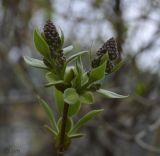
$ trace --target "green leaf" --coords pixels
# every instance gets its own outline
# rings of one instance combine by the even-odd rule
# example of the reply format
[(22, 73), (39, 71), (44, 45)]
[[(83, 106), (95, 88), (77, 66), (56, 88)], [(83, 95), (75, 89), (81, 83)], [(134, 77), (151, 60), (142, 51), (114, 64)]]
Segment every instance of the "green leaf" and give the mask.
[(61, 116), (63, 112), (64, 103), (63, 98), (63, 93), (55, 88), (54, 89), (54, 98), (58, 111)]
[(125, 61), (120, 61), (119, 63), (114, 66), (113, 71), (114, 72), (116, 72), (123, 66), (124, 62)]
[(86, 83), (87, 85), (87, 83), (89, 80), (87, 72), (85, 72), (84, 74), (83, 72), (82, 79), (82, 84), (80, 85), (84, 86)]
[(70, 139), (74, 139), (79, 138), (84, 136), (86, 134), (80, 133), (74, 133), (76, 134), (71, 134), (68, 136)]
[(57, 75), (51, 72), (47, 72), (49, 73), (45, 73), (47, 74), (45, 75), (47, 80), (50, 82), (53, 82), (58, 80), (58, 79)]
[(85, 92), (84, 93), (80, 95), (80, 99), (81, 103), (86, 104), (92, 104), (94, 101), (94, 97), (92, 93), (93, 92), (87, 91)]
[(100, 90), (95, 91), (106, 97), (111, 98), (126, 98), (129, 96), (120, 95), (116, 93), (106, 90), (102, 89), (98, 89)]
[(58, 79), (57, 75), (51, 72), (47, 72), (49, 73), (46, 73), (46, 79), (50, 82), (46, 84), (45, 83), (45, 87), (48, 87), (53, 86), (57, 84), (62, 84), (65, 82), (62, 80), (58, 80)]
[(53, 136), (57, 136), (58, 134), (56, 131), (49, 126), (48, 125), (44, 125), (44, 126)]
[(72, 51), (73, 50), (73, 46), (71, 45), (69, 46), (68, 46), (64, 48), (63, 47), (63, 52), (65, 55)]
[[(66, 132), (69, 132), (71, 129), (73, 125), (72, 126), (73, 122), (72, 120), (69, 116), (67, 119), (66, 126), (66, 130), (65, 128)], [(57, 123), (59, 131), (60, 132), (61, 131), (62, 121), (62, 117), (60, 117)]]
[(98, 109), (100, 110), (95, 110), (91, 111), (84, 116), (76, 123), (74, 127), (70, 132), (70, 134), (74, 133), (75, 132), (80, 128), (86, 123), (101, 112), (104, 110), (102, 109)]
[(109, 60), (109, 57), (107, 53), (105, 54), (101, 57), (101, 59), (100, 64), (104, 63), (106, 60), (106, 65)]
[(81, 84), (83, 72), (83, 67), (81, 58), (80, 55), (76, 61), (76, 69), (75, 74), (76, 72), (75, 76), (76, 75), (74, 82), (74, 85), (72, 85), (76, 88), (78, 88), (82, 85)]
[(59, 26), (60, 32), (61, 44), (61, 48), (63, 46), (64, 42), (64, 34), (61, 28)]
[(104, 77), (105, 73), (106, 65), (106, 60), (104, 63), (97, 67), (92, 69), (92, 71), (90, 73), (89, 77), (91, 82), (93, 82), (99, 80), (100, 80)]
[(70, 66), (66, 68), (64, 76), (64, 82), (69, 83), (71, 82), (74, 77), (74, 66)]
[(69, 88), (65, 90), (64, 93), (63, 98), (64, 96), (64, 101), (68, 104), (72, 104), (70, 105), (77, 103), (79, 100), (79, 95), (77, 94), (75, 89), (73, 88)]
[(74, 68), (74, 74), (75, 76), (71, 83), (72, 83), (72, 87), (78, 89), (82, 86), (83, 74), (85, 72), (83, 68), (83, 64), (82, 63), (80, 55), (76, 60), (76, 68)]
[(79, 112), (81, 105), (80, 101), (76, 101), (78, 102), (74, 104), (69, 106), (68, 115), (69, 116), (73, 116)]
[(87, 51), (81, 51), (83, 52), (79, 52), (73, 55), (67, 59), (66, 63), (69, 63), (70, 62), (79, 56), (83, 55), (84, 54), (89, 52)]
[(36, 48), (39, 52), (40, 54), (47, 58), (48, 57), (50, 56), (50, 51), (49, 47), (47, 43), (41, 35), (41, 34), (37, 28), (34, 30), (34, 43)]
[(36, 59), (26, 56), (24, 56), (24, 61), (29, 65), (36, 68), (44, 69), (48, 69), (48, 68), (43, 62), (43, 61)]
[(59, 80), (57, 81), (53, 81), (46, 84), (45, 83), (45, 87), (49, 87), (59, 84), (63, 84), (65, 82), (63, 80)]
[(51, 109), (47, 103), (42, 99), (38, 96), (37, 97), (40, 104), (43, 108), (50, 122), (51, 126), (54, 131), (58, 132), (58, 130), (55, 119), (53, 111)]

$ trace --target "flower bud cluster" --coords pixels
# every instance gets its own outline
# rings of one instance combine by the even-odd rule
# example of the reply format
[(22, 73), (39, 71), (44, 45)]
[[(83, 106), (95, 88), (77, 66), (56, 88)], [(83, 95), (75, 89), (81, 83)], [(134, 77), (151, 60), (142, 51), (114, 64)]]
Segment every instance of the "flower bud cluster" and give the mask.
[(119, 54), (117, 48), (117, 44), (114, 38), (113, 37), (111, 38), (104, 43), (103, 45), (96, 53), (97, 56), (96, 57), (92, 62), (92, 67), (94, 68), (99, 66), (101, 62), (101, 58), (106, 54), (108, 54), (109, 59), (106, 66), (106, 73), (111, 73), (113, 69), (114, 65), (112, 61), (116, 60), (119, 56)]
[(44, 29), (44, 35), (47, 42), (49, 46), (51, 53), (51, 57), (54, 58), (57, 63), (57, 66), (63, 66), (64, 62), (65, 64), (66, 59), (63, 53), (61, 42), (61, 39), (55, 25), (49, 20), (48, 20), (45, 25), (43, 31)]

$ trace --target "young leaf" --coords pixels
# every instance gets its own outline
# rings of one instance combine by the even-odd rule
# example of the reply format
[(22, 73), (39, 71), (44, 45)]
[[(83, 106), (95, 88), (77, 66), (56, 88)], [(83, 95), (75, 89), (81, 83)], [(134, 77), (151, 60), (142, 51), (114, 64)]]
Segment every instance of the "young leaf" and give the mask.
[(90, 73), (89, 77), (91, 82), (93, 82), (99, 80), (100, 80), (104, 77), (105, 73), (106, 65), (106, 60), (104, 63), (97, 67), (92, 69), (92, 71)]
[(72, 82), (74, 87), (77, 88), (79, 88), (81, 85), (82, 78), (83, 72), (83, 67), (81, 59), (80, 55), (76, 61), (76, 67), (75, 71), (74, 71), (76, 76), (75, 77), (75, 78)]
[(94, 101), (94, 97), (92, 93), (93, 92), (87, 91), (85, 92), (84, 93), (80, 95), (80, 99), (81, 103), (86, 104), (92, 104)]
[(129, 96), (120, 95), (116, 93), (106, 90), (102, 89), (98, 89), (100, 90), (95, 91), (106, 97), (111, 98), (126, 98)]
[(88, 113), (78, 121), (70, 132), (70, 134), (74, 133), (75, 132), (80, 128), (87, 122), (97, 115), (104, 110), (102, 109), (98, 109), (100, 110), (95, 110), (91, 111)]
[(54, 137), (58, 135), (58, 133), (53, 129), (49, 126), (48, 125), (44, 125), (44, 126)]
[(84, 136), (86, 134), (80, 133), (74, 133), (76, 134), (71, 134), (68, 136), (70, 139), (74, 139), (79, 138)]
[(59, 84), (63, 84), (65, 82), (63, 80), (59, 80), (57, 81), (53, 81), (46, 84), (45, 83), (45, 87), (49, 87)]
[(26, 56), (24, 56), (24, 61), (29, 65), (36, 68), (44, 69), (48, 69), (48, 68), (43, 62), (43, 61), (36, 59)]
[(64, 82), (69, 83), (71, 82), (74, 77), (74, 66), (70, 66), (66, 68), (64, 76)]
[(79, 100), (79, 95), (77, 94), (75, 89), (73, 88), (69, 88), (65, 90), (64, 93), (63, 98), (64, 96), (64, 101), (68, 104), (72, 104), (70, 105), (77, 103)]
[(61, 48), (63, 46), (64, 42), (64, 34), (61, 28), (59, 26), (60, 32), (61, 44)]
[(81, 51), (83, 52), (79, 52), (75, 54), (68, 58), (66, 63), (69, 63), (70, 62), (79, 56), (83, 55), (84, 54), (89, 52), (87, 51)]
[(63, 48), (63, 53), (66, 55), (67, 54), (73, 50), (73, 46), (71, 44), (70, 46)]
[(113, 71), (114, 72), (118, 71), (123, 65), (124, 63), (124, 61), (120, 61), (119, 63), (114, 66)]
[(57, 108), (60, 115), (62, 115), (64, 104), (63, 97), (63, 93), (55, 88), (54, 89), (54, 97)]
[(84, 74), (83, 72), (82, 79), (82, 83), (81, 81), (82, 84), (80, 85), (84, 86), (89, 80), (87, 72), (85, 72)]
[[(72, 126), (73, 122), (72, 119), (68, 117), (67, 119), (66, 126), (66, 132), (69, 132), (71, 129), (73, 125)], [(62, 121), (62, 117), (60, 117), (57, 123), (59, 131), (60, 132), (61, 131)]]
[(34, 30), (34, 43), (36, 48), (39, 52), (40, 54), (47, 58), (48, 57), (50, 56), (50, 51), (49, 47), (47, 43), (41, 35), (41, 34), (37, 28)]
[(58, 130), (55, 119), (53, 111), (51, 109), (47, 103), (42, 99), (38, 96), (37, 97), (40, 104), (43, 108), (50, 122), (51, 126), (54, 131), (58, 132)]
[(58, 79), (57, 75), (51, 72), (47, 72), (49, 73), (45, 73), (47, 74), (45, 75), (47, 80), (50, 82), (53, 82), (58, 80)]
[(73, 116), (78, 113), (78, 112), (80, 109), (81, 105), (80, 101), (76, 101), (78, 102), (74, 104), (69, 106), (68, 115), (69, 116)]

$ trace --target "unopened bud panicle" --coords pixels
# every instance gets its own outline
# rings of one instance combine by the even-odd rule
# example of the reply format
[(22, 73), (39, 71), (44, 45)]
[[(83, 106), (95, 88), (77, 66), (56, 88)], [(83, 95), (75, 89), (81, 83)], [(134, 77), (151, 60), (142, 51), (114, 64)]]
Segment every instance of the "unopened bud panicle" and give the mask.
[(53, 53), (58, 50), (59, 50), (59, 49), (61, 46), (61, 40), (55, 25), (49, 20), (48, 20), (45, 25), (43, 31), (44, 29), (44, 35), (51, 51), (51, 53)]
[(98, 50), (96, 54), (97, 54), (97, 56), (101, 57), (105, 54), (108, 53), (109, 57), (110, 60), (114, 60), (117, 59), (118, 55), (117, 44), (114, 38), (113, 37), (111, 38), (104, 43), (102, 47)]
[(108, 74), (112, 73), (113, 71), (114, 65), (109, 59), (106, 65), (106, 70), (104, 71)]
[(120, 56), (119, 55), (117, 48), (117, 44), (114, 38), (113, 37), (111, 38), (105, 42), (102, 46), (96, 53), (96, 55), (97, 55), (95, 59), (92, 60), (92, 67), (94, 68), (98, 67), (101, 63), (102, 57), (106, 54), (108, 54), (108, 58), (106, 66), (106, 71), (104, 71), (108, 74), (112, 73), (113, 71), (114, 65), (113, 61), (118, 60), (116, 59)]
[[(44, 35), (47, 42), (49, 46), (51, 53), (51, 58), (55, 58), (54, 59), (56, 63), (55, 64), (58, 68), (58, 70), (61, 66), (62, 68), (64, 64), (66, 60), (66, 59), (63, 52), (61, 43), (61, 39), (55, 25), (49, 20), (48, 20), (45, 25), (43, 31), (44, 29)], [(44, 59), (44, 62), (47, 66), (47, 63)]]
[(107, 50), (109, 57), (110, 60), (114, 60), (118, 58), (118, 55), (117, 44), (114, 38), (113, 37), (109, 39), (105, 44), (105, 46)]
[(102, 58), (99, 57), (95, 58), (92, 62), (92, 64), (91, 64), (93, 68), (95, 68), (99, 66), (100, 64), (101, 59)]

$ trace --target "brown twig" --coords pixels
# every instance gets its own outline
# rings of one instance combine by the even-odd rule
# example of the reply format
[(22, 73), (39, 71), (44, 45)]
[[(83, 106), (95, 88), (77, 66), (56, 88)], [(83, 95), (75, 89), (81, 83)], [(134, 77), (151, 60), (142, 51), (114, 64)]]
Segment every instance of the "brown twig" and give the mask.
[(64, 156), (64, 148), (65, 134), (66, 129), (67, 117), (69, 106), (69, 104), (65, 103), (64, 104), (63, 115), (62, 119), (62, 123), (60, 137), (60, 142), (57, 154), (57, 156)]

